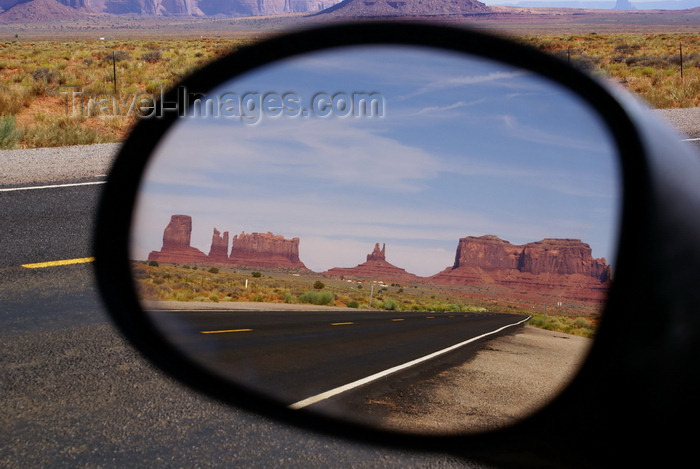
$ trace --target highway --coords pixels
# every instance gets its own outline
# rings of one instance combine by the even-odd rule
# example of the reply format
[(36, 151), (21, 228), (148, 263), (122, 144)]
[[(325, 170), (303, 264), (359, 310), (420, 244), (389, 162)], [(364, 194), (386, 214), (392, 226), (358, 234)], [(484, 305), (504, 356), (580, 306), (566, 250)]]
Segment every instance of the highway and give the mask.
[[(200, 363), (252, 388), (260, 390), (294, 408), (299, 408), (325, 401), (326, 397), (305, 401), (338, 388), (352, 389), (360, 385), (347, 386), (353, 383), (362, 383), (361, 399), (381, 391), (386, 386), (400, 386), (403, 380), (410, 380), (402, 371), (406, 371), (414, 378), (417, 372), (437, 374), (440, 369), (467, 361), (491, 339), (507, 333), (516, 333), (528, 317), (517, 315), (494, 313), (437, 313), (394, 311), (252, 311), (170, 310), (152, 312), (152, 317), (174, 344)], [(336, 400), (332, 405), (360, 406), (361, 402), (347, 403), (347, 394), (341, 392), (327, 397)]]
[[(195, 393), (158, 372), (121, 338), (109, 321), (96, 288), (90, 257), (93, 216), (102, 185), (62, 186), (62, 181), (51, 181), (61, 186), (55, 188), (0, 191), (0, 246), (0, 409), (0, 468), (67, 467), (143, 468), (168, 467), (322, 468), (343, 466), (365, 468), (477, 468), (478, 464), (448, 456), (402, 452), (356, 444), (295, 429), (216, 403)], [(73, 259), (81, 262), (57, 265), (43, 262)]]

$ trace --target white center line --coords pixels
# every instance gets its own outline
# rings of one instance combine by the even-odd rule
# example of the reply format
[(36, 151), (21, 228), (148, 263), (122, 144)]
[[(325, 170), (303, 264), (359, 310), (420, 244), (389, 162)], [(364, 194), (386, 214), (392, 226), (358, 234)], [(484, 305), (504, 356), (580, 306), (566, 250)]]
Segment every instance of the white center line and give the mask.
[(59, 188), (72, 187), (92, 185), (105, 184), (107, 181), (96, 181), (94, 182), (72, 183), (62, 184), (58, 184), (38, 186), (32, 186), (9, 188), (0, 188), (0, 192), (24, 191), (25, 190), (48, 189)]
[(408, 362), (388, 369), (374, 374), (347, 384), (299, 401), (288, 406), (291, 410), (298, 410), (336, 395), (371, 382), (396, 372), (436, 357), (483, 338), (497, 333), (510, 327), (518, 325), (530, 319), (529, 317), (515, 323), (507, 325), (495, 330), (467, 340), (417, 359)]

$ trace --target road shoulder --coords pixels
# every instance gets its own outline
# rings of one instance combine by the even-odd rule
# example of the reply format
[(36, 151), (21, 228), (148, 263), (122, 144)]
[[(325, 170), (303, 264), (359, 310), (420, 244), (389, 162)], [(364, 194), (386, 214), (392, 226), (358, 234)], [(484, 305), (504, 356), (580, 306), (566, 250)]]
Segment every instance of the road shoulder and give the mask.
[(585, 359), (592, 340), (581, 337), (526, 326), (521, 333), (504, 336), (491, 340), (475, 358), (460, 366), (448, 369), (431, 378), (416, 383), (404, 390), (373, 398), (368, 404), (374, 414), (383, 414), (387, 416), (383, 424), (393, 429), (424, 433), (473, 432), (505, 426), (525, 417), (546, 404), (568, 384)]

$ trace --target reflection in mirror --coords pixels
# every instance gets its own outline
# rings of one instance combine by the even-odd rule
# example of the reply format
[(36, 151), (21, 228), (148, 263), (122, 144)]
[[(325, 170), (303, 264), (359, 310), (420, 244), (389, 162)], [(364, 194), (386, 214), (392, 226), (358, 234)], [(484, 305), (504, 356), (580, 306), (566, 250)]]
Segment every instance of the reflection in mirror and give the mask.
[(309, 410), (393, 429), (438, 433), (482, 431), (509, 424), (547, 403), (576, 372), (591, 342), (612, 276), (620, 193), (615, 147), (602, 121), (580, 98), (532, 73), (493, 62), (440, 51), (400, 47), (365, 47), (328, 50), (282, 61), (221, 84), (187, 110), (158, 146), (141, 185), (132, 231), (133, 276), (145, 309), (168, 339), (203, 366), (300, 411)]

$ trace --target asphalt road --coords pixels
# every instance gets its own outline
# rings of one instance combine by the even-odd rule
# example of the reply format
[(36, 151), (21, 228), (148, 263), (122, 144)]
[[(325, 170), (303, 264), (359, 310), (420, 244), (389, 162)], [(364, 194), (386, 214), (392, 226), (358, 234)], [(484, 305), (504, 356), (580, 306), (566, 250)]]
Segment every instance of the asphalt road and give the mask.
[[(385, 371), (397, 368), (458, 345), (464, 344), (449, 352), (413, 365), (423, 370), (443, 366), (445, 360), (457, 354), (459, 362), (465, 362), (491, 339), (504, 334), (517, 331), (525, 316), (494, 313), (445, 313), (366, 311), (271, 311), (207, 310), (191, 311), (172, 310), (152, 312), (154, 319), (179, 348), (202, 364), (252, 388), (259, 390), (289, 405), (379, 374), (383, 379), (363, 386), (363, 396), (372, 395), (374, 386), (384, 387), (382, 380), (401, 380), (400, 372), (383, 375)], [(341, 393), (329, 399), (344, 401), (347, 394)]]
[[(0, 468), (49, 467), (119, 467), (225, 467), (266, 468), (271, 467), (440, 468), (484, 466), (448, 456), (399, 452), (356, 444), (293, 429), (213, 402), (179, 385), (150, 366), (111, 326), (96, 289), (90, 263), (28, 269), (22, 264), (89, 257), (93, 215), (100, 185), (0, 192), (0, 410)], [(22, 187), (25, 177), (16, 175), (26, 170), (42, 175), (32, 183), (85, 182), (85, 168), (99, 158), (82, 148), (63, 158), (63, 149), (43, 149), (29, 155), (22, 151), (2, 158), (0, 186)], [(690, 144), (699, 149), (697, 123), (684, 134), (695, 139)], [(80, 168), (79, 178), (65, 171)], [(93, 168), (94, 175), (103, 172), (104, 165)], [(680, 124), (691, 122), (683, 113)], [(692, 118), (700, 115), (692, 109)]]
[(294, 429), (221, 405), (188, 390), (151, 367), (111, 326), (97, 293), (91, 263), (28, 268), (22, 264), (89, 257), (92, 220), (101, 185), (0, 192), (0, 244), (0, 398), (0, 468), (49, 467), (137, 467), (239, 467), (252, 468), (287, 467), (311, 468), (346, 467), (371, 468), (484, 467), (448, 456), (399, 452), (346, 442)]

